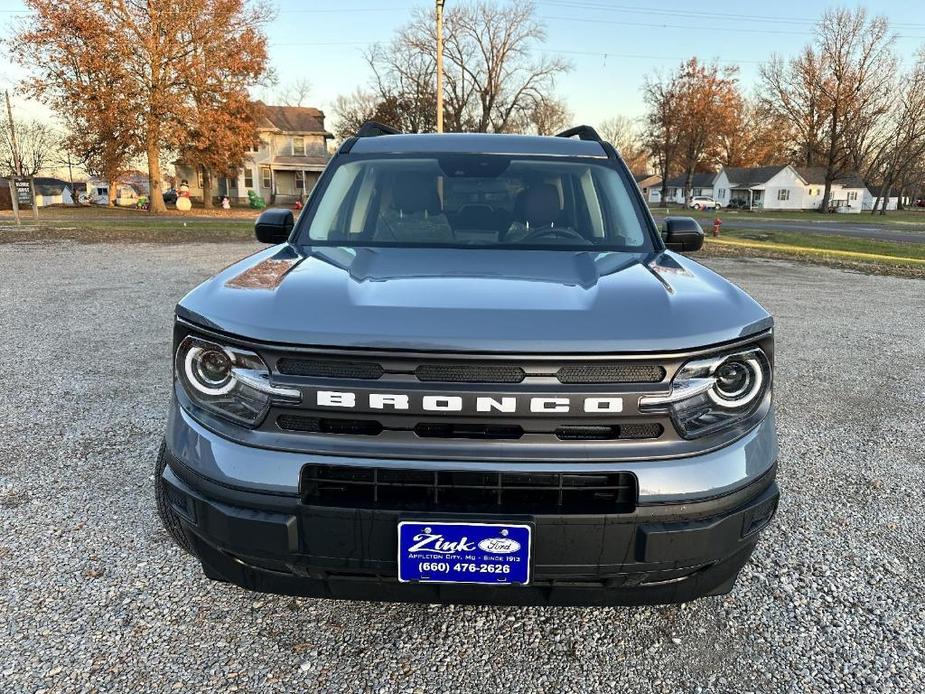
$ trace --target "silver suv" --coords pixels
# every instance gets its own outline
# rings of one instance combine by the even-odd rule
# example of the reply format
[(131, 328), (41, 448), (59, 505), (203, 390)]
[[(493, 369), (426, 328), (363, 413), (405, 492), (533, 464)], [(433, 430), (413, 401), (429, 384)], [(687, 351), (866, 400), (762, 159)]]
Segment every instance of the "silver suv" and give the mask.
[(256, 222), (256, 237), (271, 247), (236, 263), (190, 292), (176, 307), (173, 399), (156, 473), (157, 509), (174, 540), (199, 560), (207, 576), (253, 590), (305, 596), (398, 601), (567, 605), (669, 603), (728, 592), (778, 507), (777, 446), (772, 398), (773, 342), (771, 315), (737, 287), (679, 252), (699, 250), (704, 234), (691, 218), (669, 218), (659, 231), (619, 154), (590, 128), (580, 127), (556, 137), (493, 135), (403, 135), (370, 123), (335, 154), (296, 224), (289, 210), (267, 209)]

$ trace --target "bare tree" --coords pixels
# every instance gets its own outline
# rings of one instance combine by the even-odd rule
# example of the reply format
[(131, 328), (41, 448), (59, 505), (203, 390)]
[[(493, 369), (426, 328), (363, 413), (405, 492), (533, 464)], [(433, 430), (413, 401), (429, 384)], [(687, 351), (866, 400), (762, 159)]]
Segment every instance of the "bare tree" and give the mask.
[(551, 97), (540, 100), (535, 104), (529, 114), (529, 120), (533, 130), (539, 135), (553, 135), (568, 128), (572, 120), (573, 115), (562, 100)]
[(312, 83), (307, 79), (303, 78), (285, 84), (277, 91), (276, 98), (278, 104), (286, 106), (300, 107), (305, 106), (312, 90)]
[(640, 128), (640, 123), (622, 115), (618, 115), (603, 121), (599, 127), (599, 131), (604, 139), (613, 144), (632, 172), (637, 174), (648, 173), (650, 169), (650, 155), (646, 148)]
[[(449, 131), (510, 132), (536, 125), (532, 113), (537, 108), (547, 108), (556, 78), (571, 68), (563, 58), (543, 56), (536, 49), (546, 38), (545, 26), (537, 19), (534, 3), (509, 0), (500, 4), (480, 0), (451, 6), (445, 13), (445, 126)], [(381, 100), (397, 99), (408, 118), (414, 117), (413, 130), (432, 130), (435, 126), (435, 24), (432, 10), (418, 10), (408, 25), (399, 30), (388, 44), (376, 46), (368, 52), (367, 59), (374, 73), (374, 87)]]
[(680, 98), (673, 77), (658, 72), (653, 75), (646, 76), (643, 89), (643, 96), (647, 109), (642, 142), (656, 164), (657, 172), (662, 179), (661, 200), (667, 200), (668, 179), (678, 171), (678, 162), (681, 138), (681, 129)]
[(763, 107), (770, 113), (776, 114), (787, 122), (797, 144), (795, 162), (808, 166), (815, 166), (822, 156), (822, 134), (826, 111), (820, 76), (822, 70), (819, 56), (808, 46), (797, 58), (787, 61), (775, 54), (761, 69), (762, 90), (760, 100)]
[(887, 134), (880, 139), (881, 144), (869, 172), (878, 179), (880, 183), (871, 213), (885, 214), (888, 200), (894, 190), (898, 191), (900, 200), (908, 186), (919, 176), (925, 162), (925, 48), (919, 52), (916, 62), (900, 82), (904, 87), (895, 90), (892, 96), (893, 105), (882, 130)]
[[(32, 177), (47, 169), (54, 167), (60, 150), (61, 136), (51, 125), (37, 120), (16, 120), (15, 124), (16, 142), (22, 169), (22, 175)], [(9, 121), (4, 118), (0, 123), (0, 164), (6, 176), (16, 174), (16, 167)]]
[(839, 9), (826, 10), (816, 27), (814, 40), (797, 59), (787, 63), (775, 57), (762, 69), (768, 105), (787, 117), (800, 135), (805, 148), (807, 165), (817, 164), (825, 167), (825, 186), (820, 210), (826, 210), (830, 203), (832, 183), (850, 171), (861, 166), (870, 155), (881, 122), (888, 112), (892, 91), (887, 83), (895, 68), (894, 37), (884, 16), (869, 19), (865, 9)]

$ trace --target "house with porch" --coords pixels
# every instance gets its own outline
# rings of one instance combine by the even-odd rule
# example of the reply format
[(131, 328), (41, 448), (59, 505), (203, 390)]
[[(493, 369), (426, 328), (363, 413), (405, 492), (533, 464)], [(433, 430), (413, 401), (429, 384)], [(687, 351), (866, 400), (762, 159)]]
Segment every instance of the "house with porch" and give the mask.
[[(825, 184), (825, 167), (795, 167), (789, 164), (758, 167), (723, 167), (715, 179), (715, 199), (724, 207), (741, 207), (747, 209), (792, 210), (818, 209), (822, 202)], [(841, 212), (860, 212), (866, 189), (863, 181), (855, 174), (846, 174), (832, 183), (830, 205)]]
[[(243, 166), (236, 177), (219, 177), (212, 191), (216, 197), (228, 196), (233, 204), (246, 204), (251, 190), (268, 204), (289, 205), (298, 200), (304, 200), (313, 187), (330, 158), (327, 143), (335, 137), (325, 129), (323, 112), (316, 108), (266, 105), (261, 103), (262, 111), (258, 126), (259, 142), (247, 155)], [(202, 171), (178, 161), (176, 165), (176, 181), (187, 181), (192, 199), (202, 201)]]
[[(714, 196), (715, 182), (717, 174), (713, 172), (699, 172), (693, 174), (690, 187), (690, 196)], [(667, 180), (667, 196), (665, 200), (659, 200), (659, 202), (666, 202), (680, 204), (685, 204), (685, 187), (688, 183), (686, 174), (679, 175)]]

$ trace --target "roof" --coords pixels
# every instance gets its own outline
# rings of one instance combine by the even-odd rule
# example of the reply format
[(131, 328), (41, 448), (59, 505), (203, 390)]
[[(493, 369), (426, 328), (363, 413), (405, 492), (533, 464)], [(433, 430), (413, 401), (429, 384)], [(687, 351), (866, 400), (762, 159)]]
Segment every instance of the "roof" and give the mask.
[[(797, 171), (807, 184), (814, 185), (825, 185), (826, 167), (796, 167)], [(855, 172), (846, 172), (837, 178), (834, 182), (846, 188), (865, 188), (864, 180)]]
[[(717, 174), (713, 172), (707, 172), (703, 173), (694, 173), (691, 185), (692, 188), (711, 187), (716, 179)], [(669, 179), (666, 183), (666, 187), (682, 188), (687, 185), (687, 175), (683, 174)]]
[(774, 166), (752, 167), (724, 167), (723, 170), (728, 178), (730, 187), (739, 187), (748, 188), (767, 183), (771, 179), (787, 166), (785, 165), (772, 165)]
[(508, 154), (566, 156), (607, 158), (606, 154), (600, 142), (573, 138), (504, 134), (468, 133), (431, 134), (408, 134), (358, 138), (350, 151), (357, 154), (376, 153), (453, 153)]
[(634, 174), (634, 179), (637, 184), (650, 179), (655, 178), (661, 181), (661, 177), (657, 174), (653, 173), (646, 173), (642, 174)]
[(322, 134), (327, 138), (333, 138), (333, 134), (325, 130), (323, 112), (316, 108), (305, 107), (268, 105), (261, 102), (257, 102), (262, 109), (261, 117), (258, 124), (258, 128), (298, 133), (313, 133)]
[(61, 195), (65, 188), (69, 187), (69, 182), (60, 179), (47, 177), (35, 177), (33, 180), (36, 195), (50, 196)]

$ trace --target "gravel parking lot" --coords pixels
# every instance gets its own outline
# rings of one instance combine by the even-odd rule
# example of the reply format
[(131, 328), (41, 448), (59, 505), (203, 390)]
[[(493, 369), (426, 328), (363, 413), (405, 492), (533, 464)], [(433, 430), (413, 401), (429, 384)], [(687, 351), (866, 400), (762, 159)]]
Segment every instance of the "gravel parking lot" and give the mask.
[(256, 248), (253, 244), (115, 245), (62, 243), (0, 245), (0, 365), (5, 393), (0, 408), (0, 692), (161, 691), (481, 691), (537, 692), (638, 691), (683, 692), (924, 691), (925, 670), (925, 283), (768, 260), (713, 259), (710, 264), (757, 296), (777, 317), (777, 386), (781, 443), (780, 475), (784, 492), (780, 513), (731, 595), (665, 608), (485, 608), (343, 603), (256, 595), (207, 581), (195, 563), (172, 545), (154, 513), (152, 469), (164, 422), (170, 382), (170, 329), (174, 302), (198, 281)]

